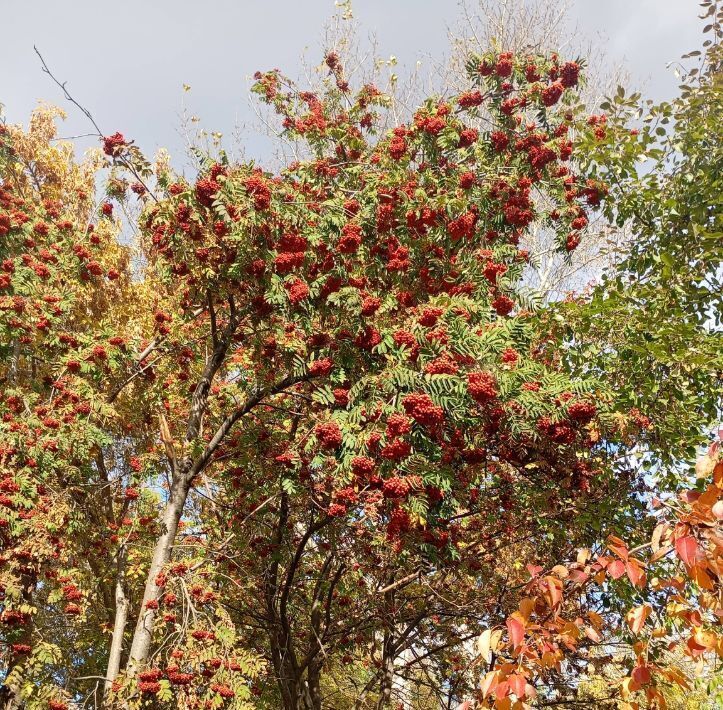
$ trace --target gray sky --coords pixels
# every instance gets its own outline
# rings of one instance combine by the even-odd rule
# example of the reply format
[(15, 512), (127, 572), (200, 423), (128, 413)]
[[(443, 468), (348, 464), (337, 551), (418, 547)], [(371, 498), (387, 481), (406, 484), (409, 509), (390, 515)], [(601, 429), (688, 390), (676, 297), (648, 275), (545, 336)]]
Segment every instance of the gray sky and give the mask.
[[(24, 122), (40, 98), (61, 105), (70, 113), (61, 135), (88, 132), (87, 120), (64, 101), (59, 89), (42, 73), (32, 45), (37, 45), (57, 77), (68, 82), (69, 89), (93, 114), (105, 134), (119, 130), (150, 154), (159, 146), (167, 146), (173, 154), (183, 150), (178, 130), (183, 100), (208, 130), (230, 134), (234, 124), (254, 120), (248, 104), (249, 78), (255, 70), (278, 67), (293, 77), (298, 72), (300, 55), (307, 47), (310, 58), (316, 61), (325, 23), (334, 11), (334, 0), (205, 0), (127, 0), (112, 2), (101, 0), (0, 0), (0, 16), (3, 20), (0, 59), (0, 101), (10, 122)], [(635, 85), (644, 87), (653, 99), (669, 98), (675, 93), (676, 81), (666, 63), (699, 46), (702, 40), (696, 0), (573, 0), (569, 20), (594, 44), (602, 44), (613, 62), (623, 64)], [(355, 0), (354, 13), (364, 32), (376, 34), (380, 56), (396, 55), (402, 65), (413, 66), (418, 59), (441, 58), (447, 50), (447, 27), (456, 25), (459, 15), (458, 0)], [(250, 134), (246, 139), (250, 156), (264, 153), (264, 142)], [(191, 92), (184, 95), (182, 83), (192, 85)]]

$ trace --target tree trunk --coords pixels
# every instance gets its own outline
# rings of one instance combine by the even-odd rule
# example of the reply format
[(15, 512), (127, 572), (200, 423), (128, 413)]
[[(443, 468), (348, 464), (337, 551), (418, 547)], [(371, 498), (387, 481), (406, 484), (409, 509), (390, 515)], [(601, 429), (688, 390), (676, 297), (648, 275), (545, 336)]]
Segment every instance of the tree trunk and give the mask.
[(322, 700), (320, 683), (321, 673), (321, 665), (315, 661), (312, 661), (309, 665), (307, 669), (309, 696), (311, 703), (309, 710), (322, 710)]
[(311, 686), (306, 680), (301, 679), (298, 686), (300, 690), (299, 707), (300, 710), (321, 710), (321, 705), (316, 705)]
[(148, 607), (148, 602), (157, 601), (161, 588), (155, 583), (158, 576), (170, 559), (177, 532), (178, 526), (190, 488), (191, 480), (189, 473), (190, 466), (186, 465), (174, 476), (171, 485), (169, 498), (161, 520), (162, 532), (156, 543), (139, 612), (139, 615), (133, 637), (126, 671), (129, 678), (134, 677), (147, 661), (151, 650), (152, 633), (156, 610)]
[(391, 699), (394, 677), (394, 646), (393, 637), (390, 632), (385, 632), (385, 637), (383, 647), (383, 655), (382, 659), (383, 669), (380, 685), (380, 691), (377, 709), (382, 710), (388, 706)]
[(104, 698), (107, 699), (113, 684), (119, 673), (122, 653), (124, 633), (127, 622), (129, 607), (129, 601), (125, 593), (125, 577), (124, 573), (125, 561), (124, 550), (120, 550), (118, 559), (115, 592), (115, 616), (106, 674), (106, 680), (104, 690)]
[(20, 358), (20, 342), (17, 338), (12, 340), (12, 352), (9, 359), (9, 365), (6, 378), (9, 384), (14, 385), (17, 376)]

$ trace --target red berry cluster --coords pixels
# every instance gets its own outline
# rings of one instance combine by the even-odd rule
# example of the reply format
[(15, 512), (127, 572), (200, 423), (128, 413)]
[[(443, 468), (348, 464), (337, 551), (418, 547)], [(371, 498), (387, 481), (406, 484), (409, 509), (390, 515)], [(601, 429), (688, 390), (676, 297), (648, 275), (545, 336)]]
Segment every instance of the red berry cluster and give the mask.
[(444, 422), (444, 410), (439, 406), (434, 404), (430, 396), (425, 393), (412, 393), (403, 397), (402, 402), (405, 412), (421, 425), (427, 427), (434, 427), (438, 426)]

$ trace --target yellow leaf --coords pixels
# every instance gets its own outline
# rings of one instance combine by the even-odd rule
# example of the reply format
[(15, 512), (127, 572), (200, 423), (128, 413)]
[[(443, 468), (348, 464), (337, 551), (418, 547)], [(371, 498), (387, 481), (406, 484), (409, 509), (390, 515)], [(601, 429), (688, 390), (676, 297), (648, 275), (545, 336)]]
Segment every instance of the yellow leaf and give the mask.
[(490, 695), (498, 683), (498, 671), (491, 671), (486, 674), (480, 685), (480, 689), (483, 697)]
[(707, 454), (701, 456), (698, 460), (695, 467), (697, 479), (706, 478), (712, 473), (715, 463), (713, 458)]
[(644, 604), (630, 610), (627, 614), (626, 617), (627, 622), (631, 630), (634, 634), (638, 634), (645, 623), (652, 610), (651, 606), (648, 604)]
[(661, 523), (656, 526), (653, 532), (651, 539), (651, 548), (653, 552), (657, 552), (660, 547), (660, 542), (664, 532), (666, 531), (668, 527), (667, 523)]
[(491, 636), (492, 634), (491, 629), (485, 629), (477, 640), (477, 648), (479, 656), (483, 659), (484, 662), (489, 662), (491, 643)]

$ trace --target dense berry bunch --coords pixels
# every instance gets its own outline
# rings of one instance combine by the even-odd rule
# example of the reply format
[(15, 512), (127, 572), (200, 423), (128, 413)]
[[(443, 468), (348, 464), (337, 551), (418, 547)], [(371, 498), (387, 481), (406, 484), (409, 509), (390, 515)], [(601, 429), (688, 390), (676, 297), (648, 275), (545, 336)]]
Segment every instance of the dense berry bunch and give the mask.
[(480, 403), (486, 404), (496, 399), (498, 395), (496, 383), (494, 376), (488, 372), (473, 372), (468, 374), (467, 381), (467, 387), (470, 397)]
[(342, 433), (339, 425), (334, 422), (327, 422), (329, 423), (318, 424), (315, 429), (315, 433), (320, 445), (323, 449), (332, 450), (338, 448), (342, 442)]
[(425, 393), (413, 393), (403, 397), (402, 402), (405, 412), (411, 416), (416, 422), (423, 426), (432, 427), (438, 426), (444, 422), (444, 410), (439, 406), (434, 404), (429, 395)]

